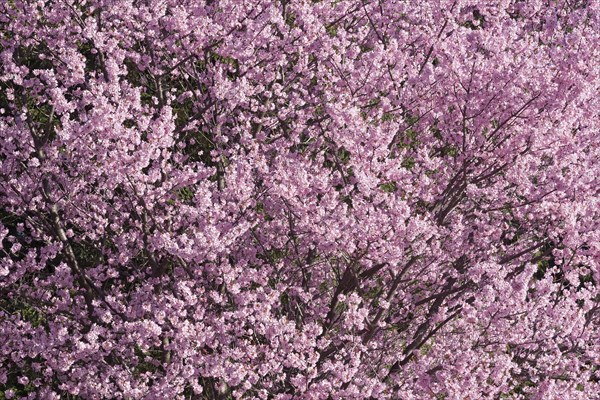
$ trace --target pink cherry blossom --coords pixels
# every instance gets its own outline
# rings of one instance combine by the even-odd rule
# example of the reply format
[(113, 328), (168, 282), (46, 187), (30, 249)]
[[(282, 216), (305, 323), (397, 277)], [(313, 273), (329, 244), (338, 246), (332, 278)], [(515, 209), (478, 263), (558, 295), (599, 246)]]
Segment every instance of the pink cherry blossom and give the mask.
[(5, 398), (162, 399), (597, 399), (600, 392), (600, 150), (600, 5), (593, 1), (349, 0), (214, 0), (202, 2), (171, 0), (83, 0), (53, 1), (13, 0), (0, 2), (0, 392)]

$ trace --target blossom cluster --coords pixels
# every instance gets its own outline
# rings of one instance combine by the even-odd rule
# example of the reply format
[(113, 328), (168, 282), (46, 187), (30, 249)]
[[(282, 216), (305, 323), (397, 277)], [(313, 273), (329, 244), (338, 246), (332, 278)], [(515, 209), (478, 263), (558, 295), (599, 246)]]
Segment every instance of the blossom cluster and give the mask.
[(7, 0), (0, 3), (0, 392), (6, 399), (86, 399), (597, 399), (600, 387), (600, 153), (600, 3), (583, 0), (205, 0)]

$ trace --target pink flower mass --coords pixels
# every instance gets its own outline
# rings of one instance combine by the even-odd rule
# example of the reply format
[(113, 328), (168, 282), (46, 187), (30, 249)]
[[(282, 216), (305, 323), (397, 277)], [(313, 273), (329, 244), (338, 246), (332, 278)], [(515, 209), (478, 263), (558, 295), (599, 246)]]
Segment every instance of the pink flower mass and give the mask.
[(322, 399), (477, 400), (481, 399), (600, 400), (600, 2), (589, 0), (0, 0), (0, 399)]

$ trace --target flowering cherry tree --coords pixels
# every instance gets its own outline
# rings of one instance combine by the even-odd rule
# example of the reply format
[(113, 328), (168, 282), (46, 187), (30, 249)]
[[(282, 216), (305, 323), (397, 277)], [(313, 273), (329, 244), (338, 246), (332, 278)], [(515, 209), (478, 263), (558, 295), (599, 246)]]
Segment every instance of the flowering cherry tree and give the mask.
[(355, 0), (4, 0), (0, 2), (0, 387), (5, 398), (56, 399), (599, 399), (600, 387), (600, 7), (595, 1)]

